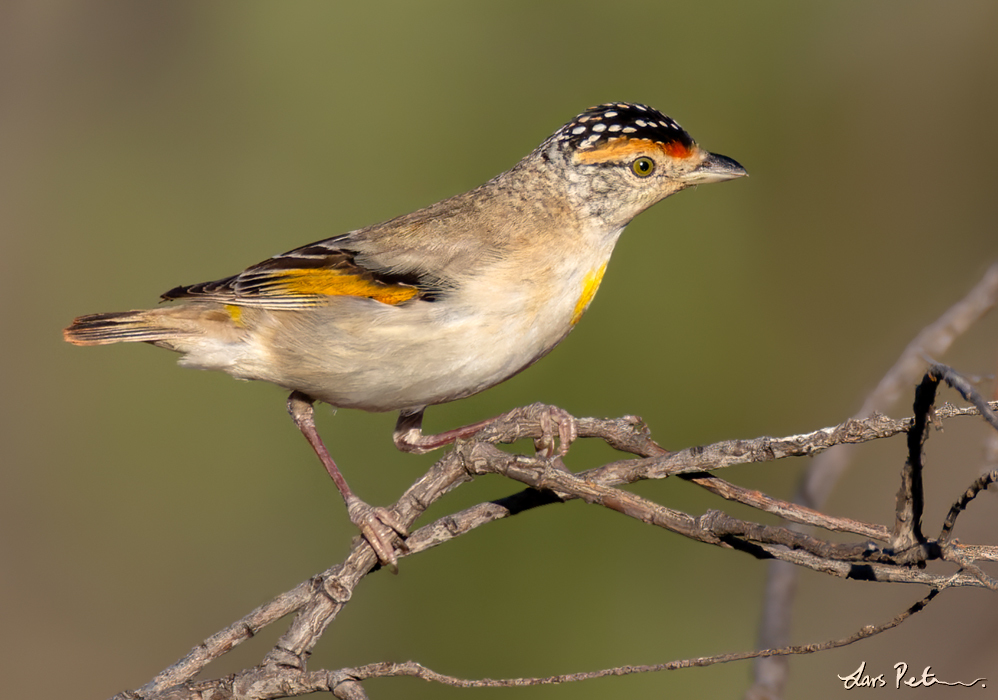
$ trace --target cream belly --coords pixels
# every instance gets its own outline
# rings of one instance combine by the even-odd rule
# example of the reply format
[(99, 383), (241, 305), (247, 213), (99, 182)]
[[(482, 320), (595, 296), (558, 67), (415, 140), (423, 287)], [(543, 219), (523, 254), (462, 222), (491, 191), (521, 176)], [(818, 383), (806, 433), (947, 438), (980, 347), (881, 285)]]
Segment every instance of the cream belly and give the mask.
[[(183, 349), (188, 353), (180, 362), (185, 366), (225, 371), (238, 378), (269, 381), (339, 407), (379, 411), (413, 409), (470, 396), (507, 379), (547, 354), (570, 332), (595, 293), (612, 248), (592, 251), (588, 265), (576, 263), (527, 280), (495, 273), (464, 280), (459, 291), (437, 301), (418, 300), (394, 306), (363, 298), (333, 297), (323, 306), (293, 311), (242, 308), (238, 322), (254, 332), (242, 335), (242, 348), (227, 347), (224, 352), (214, 352), (207, 346)], [(488, 281), (497, 279), (516, 280), (512, 287), (498, 289)], [(230, 361), (223, 367), (210, 361), (210, 356), (226, 356)]]

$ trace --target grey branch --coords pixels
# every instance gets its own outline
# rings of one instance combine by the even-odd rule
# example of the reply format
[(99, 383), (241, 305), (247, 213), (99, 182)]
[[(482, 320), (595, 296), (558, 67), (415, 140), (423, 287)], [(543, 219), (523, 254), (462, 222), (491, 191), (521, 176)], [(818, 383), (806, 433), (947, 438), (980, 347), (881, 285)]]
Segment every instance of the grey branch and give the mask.
[[(964, 334), (998, 303), (998, 262), (990, 266), (981, 279), (967, 294), (915, 337), (865, 400), (855, 417), (864, 418), (886, 409), (898, 401), (909, 387), (916, 383), (924, 371), (927, 358), (942, 356), (959, 336)], [(760, 646), (782, 646), (790, 639), (792, 610), (795, 597), (797, 569), (777, 560), (770, 567), (765, 596), (759, 640)], [(795, 502), (820, 509), (849, 465), (849, 448), (840, 448), (825, 453), (811, 462), (799, 487)], [(788, 667), (784, 658), (760, 659), (755, 668), (755, 684), (745, 696), (750, 699), (763, 697), (772, 700), (782, 697), (788, 674)], [(998, 467), (998, 435), (993, 435), (990, 442), (994, 465)]]
[[(889, 527), (829, 515), (729, 483), (710, 472), (737, 464), (758, 463), (816, 454), (835, 445), (856, 444), (910, 432), (920, 417), (897, 420), (877, 415), (804, 434), (730, 441), (670, 453), (655, 444), (643, 422), (632, 416), (616, 419), (579, 418), (579, 437), (598, 438), (634, 457), (580, 473), (569, 472), (560, 461), (503, 451), (494, 445), (525, 437), (541, 438), (548, 407), (537, 404), (516, 410), (474, 441), (460, 442), (407, 491), (392, 509), (410, 527), (427, 507), (449, 491), (481, 474), (500, 474), (528, 488), (499, 501), (484, 503), (439, 519), (411, 532), (403, 558), (446, 543), (493, 521), (559, 500), (580, 499), (710, 545), (747, 552), (759, 558), (773, 558), (834, 576), (893, 583), (914, 583), (931, 586), (934, 593), (884, 625), (866, 628), (847, 639), (808, 645), (676, 661), (652, 666), (630, 666), (541, 679), (463, 680), (443, 676), (416, 664), (378, 664), (350, 669), (309, 671), (306, 664), (314, 646), (343, 609), (366, 576), (378, 569), (377, 557), (360, 537), (345, 560), (297, 586), (205, 640), (143, 687), (116, 695), (119, 700), (160, 700), (292, 697), (324, 689), (341, 698), (366, 698), (361, 681), (375, 676), (408, 675), (464, 687), (507, 686), (574, 681), (603, 676), (666, 670), (744, 659), (808, 653), (861, 639), (891, 627), (923, 607), (937, 591), (952, 587), (994, 587), (976, 564), (982, 561), (998, 561), (998, 546), (953, 543), (950, 536), (959, 515), (986, 485), (998, 480), (998, 472), (960, 491), (936, 541), (921, 539), (900, 551)], [(773, 527), (734, 518), (716, 509), (696, 517), (617, 488), (636, 481), (669, 477), (690, 481), (723, 498), (781, 516), (791, 522), (857, 535), (863, 540), (844, 544), (824, 540), (784, 527)], [(209, 663), (290, 613), (297, 613), (288, 629), (257, 666), (224, 678), (194, 681)], [(933, 412), (937, 422), (990, 410), (998, 405), (979, 402), (981, 408), (944, 405)], [(932, 574), (916, 565), (934, 558), (958, 562), (963, 570), (950, 577)]]
[(381, 677), (408, 676), (459, 688), (505, 688), (557, 684), (641, 673), (671, 671), (750, 659), (807, 654), (848, 645), (895, 627), (926, 607), (940, 591), (935, 589), (887, 622), (876, 625), (869, 625), (846, 637), (821, 643), (683, 659), (659, 664), (623, 666), (595, 671), (543, 677), (469, 680), (439, 673), (413, 661), (398, 663), (378, 663), (332, 671), (304, 671), (284, 669), (258, 670), (241, 676), (203, 682), (185, 688), (187, 694), (170, 697), (220, 700), (238, 697), (275, 698), (327, 691), (344, 700), (366, 699), (360, 681)]

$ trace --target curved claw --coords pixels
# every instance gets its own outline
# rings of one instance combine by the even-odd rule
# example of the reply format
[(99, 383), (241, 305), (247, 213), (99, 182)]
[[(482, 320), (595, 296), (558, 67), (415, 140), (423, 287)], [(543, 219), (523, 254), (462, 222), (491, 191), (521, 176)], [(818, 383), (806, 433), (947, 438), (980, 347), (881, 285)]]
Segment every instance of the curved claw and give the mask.
[[(566, 455), (571, 445), (578, 437), (578, 422), (576, 418), (563, 409), (555, 406), (545, 406), (539, 417), (542, 432), (542, 436), (534, 441), (535, 449), (538, 455), (546, 459), (553, 459), (560, 458)], [(557, 452), (555, 448), (555, 426), (557, 426)]]
[[(355, 496), (346, 499), (349, 518), (372, 548), (380, 561), (394, 573), (398, 574), (397, 557), (395, 551), (394, 540), (399, 536), (403, 538), (408, 535), (407, 529), (394, 512), (382, 507), (373, 507)], [(404, 541), (399, 544), (400, 551), (407, 551)]]

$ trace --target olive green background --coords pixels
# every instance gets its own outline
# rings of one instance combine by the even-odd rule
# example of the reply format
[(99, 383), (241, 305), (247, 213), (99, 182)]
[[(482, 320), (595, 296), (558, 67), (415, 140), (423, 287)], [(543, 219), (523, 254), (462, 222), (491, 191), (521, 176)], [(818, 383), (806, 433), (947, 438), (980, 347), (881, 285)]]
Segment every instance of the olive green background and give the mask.
[[(395, 216), (480, 184), (515, 162), (584, 107), (610, 100), (644, 101), (675, 117), (706, 148), (740, 160), (752, 177), (683, 193), (639, 217), (625, 233), (589, 314), (563, 346), (520, 376), (482, 395), (428, 411), (428, 430), (442, 430), (540, 400), (582, 415), (642, 414), (661, 443), (674, 449), (723, 439), (802, 433), (846, 419), (915, 334), (965, 293), (998, 256), (998, 6), (990, 2), (370, 2), (218, 2), (14, 0), (0, 6), (0, 223), (4, 327), (0, 516), (0, 650), (5, 698), (103, 698), (140, 685), (214, 631), (343, 557), (353, 533), (332, 485), (284, 412), (284, 394), (275, 387), (175, 368), (170, 353), (141, 345), (82, 350), (62, 343), (59, 330), (78, 314), (144, 307), (174, 285), (218, 278), (292, 247)], [(596, 507), (573, 503), (527, 513), (401, 563), (401, 574), (370, 576), (315, 650), (312, 669), (408, 658), (463, 677), (544, 675), (750, 649), (754, 646), (766, 565), (741, 554), (691, 543)], [(927, 664), (944, 680), (998, 679), (998, 609), (994, 593), (956, 589), (900, 629), (869, 642), (792, 662), (791, 697), (836, 698), (845, 692), (837, 679), (865, 662), (873, 676), (904, 660), (916, 674)], [(408, 679), (369, 682), (371, 698), (468, 698), (739, 697), (749, 683), (749, 663), (526, 690), (455, 690)], [(321, 410), (319, 427), (356, 491), (374, 504), (392, 502), (435, 458), (398, 454), (389, 439), (395, 416)], [(805, 572), (801, 581), (795, 642), (822, 641), (892, 617), (924, 593), (919, 588), (840, 581)], [(835, 513), (889, 524), (904, 443), (863, 446), (827, 509)], [(945, 508), (980, 471), (984, 426), (966, 419), (929, 441), (927, 533), (935, 533)], [(992, 314), (942, 358), (970, 374), (988, 375), (998, 367), (998, 327)], [(804, 461), (729, 470), (727, 478), (789, 498)], [(638, 485), (639, 493), (697, 515), (726, 504), (672, 481)], [(974, 504), (957, 531), (965, 542), (995, 542), (998, 504), (990, 493)], [(484, 478), (450, 495), (429, 514), (438, 516), (515, 489), (498, 478)], [(279, 631), (270, 629), (207, 670), (213, 677), (258, 660)], [(574, 470), (615, 458), (607, 448), (579, 443), (567, 459)], [(908, 398), (890, 411), (906, 415)]]

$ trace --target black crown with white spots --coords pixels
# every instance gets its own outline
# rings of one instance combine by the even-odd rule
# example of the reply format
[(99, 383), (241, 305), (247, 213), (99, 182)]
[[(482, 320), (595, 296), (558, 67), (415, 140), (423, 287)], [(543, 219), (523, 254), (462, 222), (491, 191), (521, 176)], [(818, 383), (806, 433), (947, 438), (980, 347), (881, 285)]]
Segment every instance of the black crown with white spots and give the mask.
[(620, 138), (645, 139), (664, 144), (678, 141), (689, 149), (695, 142), (675, 120), (648, 106), (634, 103), (607, 103), (588, 109), (557, 131), (550, 139), (577, 150), (595, 149), (611, 139)]

